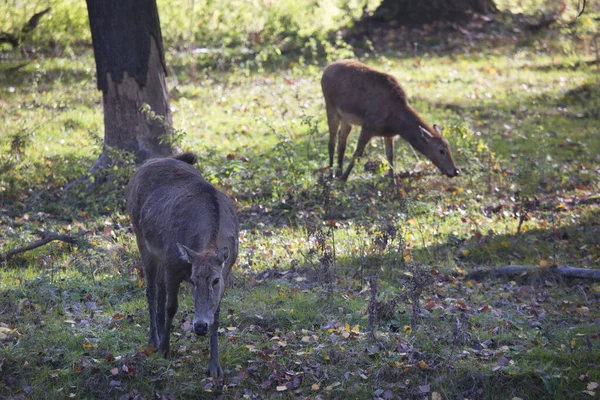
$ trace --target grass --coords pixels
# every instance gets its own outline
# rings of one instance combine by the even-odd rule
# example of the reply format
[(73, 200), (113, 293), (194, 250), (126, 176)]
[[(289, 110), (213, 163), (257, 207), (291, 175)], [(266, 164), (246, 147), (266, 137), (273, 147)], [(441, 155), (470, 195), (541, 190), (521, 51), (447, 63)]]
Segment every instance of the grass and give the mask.
[[(180, 309), (175, 319), (170, 361), (146, 352), (148, 320), (137, 248), (123, 206), (123, 187), (135, 167), (131, 161), (110, 172), (116, 179), (89, 192), (84, 186), (65, 191), (62, 186), (84, 173), (102, 150), (101, 94), (96, 91), (93, 56), (83, 33), (60, 38), (54, 50), (32, 53), (2, 50), (0, 90), (0, 254), (28, 243), (41, 228), (80, 237), (77, 247), (56, 242), (19, 255), (4, 264), (0, 278), (0, 396), (7, 398), (194, 398), (209, 392), (221, 397), (422, 398), (593, 398), (593, 382), (599, 382), (598, 283), (561, 279), (551, 272), (554, 264), (598, 269), (600, 259), (599, 180), (599, 80), (583, 34), (552, 30), (538, 34), (486, 33), (474, 44), (439, 27), (432, 30), (374, 29), (371, 42), (342, 42), (326, 30), (349, 21), (334, 18), (340, 8), (331, 8), (310, 33), (305, 27), (310, 14), (298, 14), (296, 37), (275, 22), (294, 8), (264, 11), (265, 20), (239, 11), (237, 19), (223, 21), (207, 44), (233, 49), (248, 45), (246, 21), (257, 20), (278, 33), (271, 42), (256, 44), (251, 57), (238, 52), (192, 57), (187, 44), (189, 19), (160, 4), (167, 54), (174, 126), (184, 132), (182, 147), (197, 152), (201, 174), (235, 199), (241, 224), (239, 256), (233, 284), (223, 300), (219, 341), (225, 376), (220, 382), (206, 377), (208, 340), (194, 336), (189, 325), (194, 311), (188, 287), (182, 288)], [(424, 119), (441, 124), (464, 174), (450, 181), (398, 139), (396, 168), (415, 173), (395, 188), (388, 184), (382, 141), (374, 140), (345, 185), (327, 181), (326, 121), (319, 86), (320, 72), (329, 60), (353, 56), (397, 76)], [(469, 272), (510, 264), (539, 265), (541, 272), (525, 277), (470, 279)], [(402, 44), (408, 37), (426, 42), (415, 55)], [(226, 45), (215, 39), (230, 26), (233, 30)], [(24, 48), (46, 43), (34, 34)], [(373, 300), (369, 281), (373, 276), (379, 288)], [(369, 339), (369, 323), (375, 315), (375, 339)], [(291, 37), (295, 46), (287, 52), (282, 42)], [(350, 148), (356, 144), (357, 131), (350, 135)]]

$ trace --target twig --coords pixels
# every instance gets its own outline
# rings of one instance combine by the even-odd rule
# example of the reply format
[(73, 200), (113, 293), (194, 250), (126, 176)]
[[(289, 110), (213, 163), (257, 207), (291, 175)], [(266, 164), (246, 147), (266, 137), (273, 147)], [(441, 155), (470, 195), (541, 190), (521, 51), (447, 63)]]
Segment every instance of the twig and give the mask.
[[(25, 63), (23, 63), (13, 67), (8, 68), (6, 71), (9, 72), (15, 72), (19, 70), (28, 65), (29, 65), (29, 62)], [(0, 44), (2, 42), (1, 38), (0, 40)]]
[[(578, 14), (576, 18), (578, 18), (584, 13), (586, 5), (586, 0), (583, 0), (583, 5), (581, 10)], [(579, 9), (579, 5), (580, 1), (578, 1), (578, 7)]]
[(377, 316), (377, 291), (378, 293), (377, 284), (377, 277), (371, 277), (369, 281), (370, 285), (370, 292), (371, 298), (368, 307), (368, 325), (369, 339), (374, 341), (375, 337), (375, 333)]
[(0, 262), (7, 261), (11, 259), (14, 255), (34, 249), (42, 246), (52, 241), (60, 241), (72, 244), (77, 244), (78, 240), (70, 236), (50, 231), (38, 231), (33, 234), (41, 235), (41, 239), (26, 246), (13, 249), (8, 251), (4, 256), (0, 254)]

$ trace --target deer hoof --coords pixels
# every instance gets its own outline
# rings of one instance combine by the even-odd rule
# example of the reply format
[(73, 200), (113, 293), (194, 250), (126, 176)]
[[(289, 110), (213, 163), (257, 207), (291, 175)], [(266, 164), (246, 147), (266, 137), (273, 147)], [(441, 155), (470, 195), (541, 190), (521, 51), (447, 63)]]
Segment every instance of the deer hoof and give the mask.
[(210, 363), (207, 371), (210, 376), (211, 377), (215, 378), (219, 377), (223, 375), (223, 372), (221, 367), (219, 363)]

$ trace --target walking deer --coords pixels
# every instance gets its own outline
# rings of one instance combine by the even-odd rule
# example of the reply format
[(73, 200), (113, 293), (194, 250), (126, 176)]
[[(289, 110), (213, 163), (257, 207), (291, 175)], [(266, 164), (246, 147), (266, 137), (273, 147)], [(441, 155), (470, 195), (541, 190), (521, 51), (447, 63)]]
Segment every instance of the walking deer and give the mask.
[(219, 363), (217, 334), (221, 299), (238, 252), (238, 222), (233, 203), (228, 196), (214, 188), (190, 164), (196, 163), (196, 155), (185, 153), (171, 158), (153, 159), (141, 166), (131, 179), (126, 189), (127, 209), (132, 222), (144, 269), (147, 287), (146, 291), (150, 318), (150, 331), (149, 344), (163, 353), (165, 357), (169, 356), (171, 323), (178, 307), (178, 293), (181, 282), (185, 280), (192, 284), (194, 304), (193, 331), (202, 337), (210, 331), (210, 359), (208, 371), (214, 377), (221, 375), (222, 371)]
[[(409, 104), (405, 92), (395, 77), (353, 60), (341, 60), (332, 63), (325, 68), (321, 82), (326, 108), (330, 138), (328, 147), (329, 153), (330, 168), (333, 172), (336, 138), (339, 137), (338, 150), (338, 170), (336, 174), (342, 181), (346, 181), (354, 165), (356, 159), (362, 156), (365, 147), (374, 136), (381, 136), (384, 140), (386, 154), (390, 167), (390, 173), (393, 178), (394, 137), (400, 135), (416, 149), (428, 158), (445, 174), (450, 177), (459, 176), (459, 170), (454, 163), (448, 142), (443, 138), (438, 127), (427, 124)], [(353, 125), (361, 125), (362, 127), (356, 150), (346, 170), (342, 175), (343, 161), (348, 137)]]

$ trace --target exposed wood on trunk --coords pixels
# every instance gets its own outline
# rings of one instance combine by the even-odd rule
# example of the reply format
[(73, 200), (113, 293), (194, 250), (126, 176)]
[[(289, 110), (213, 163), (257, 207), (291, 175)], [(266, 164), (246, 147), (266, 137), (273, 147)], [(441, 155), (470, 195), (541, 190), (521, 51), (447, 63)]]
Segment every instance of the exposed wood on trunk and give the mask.
[[(97, 72), (98, 89), (103, 91), (104, 118), (105, 126), (104, 142), (105, 147), (128, 151), (136, 155), (136, 161), (140, 164), (148, 158), (171, 156), (174, 150), (169, 140), (163, 140), (172, 134), (168, 92), (166, 82), (166, 68), (157, 6), (155, 0), (132, 0), (124, 2), (120, 0), (87, 0), (88, 12)], [(110, 165), (115, 161), (110, 159), (109, 152), (105, 150), (91, 169), (95, 170)]]
[(495, 276), (506, 276), (525, 275), (535, 273), (552, 273), (564, 277), (600, 280), (600, 270), (583, 268), (577, 268), (566, 265), (555, 267), (545, 267), (521, 265), (509, 265), (486, 270), (480, 269), (475, 271), (468, 275), (469, 278), (474, 279), (480, 279), (490, 275)]
[[(114, 81), (111, 75), (107, 74), (107, 89), (103, 96), (105, 132), (105, 146), (121, 149), (134, 153), (138, 162), (142, 162), (148, 158), (169, 156), (173, 154), (170, 143), (161, 143), (160, 137), (170, 134), (171, 114), (169, 106), (169, 99), (165, 76), (160, 59), (159, 50), (153, 38), (148, 62), (149, 66), (145, 86), (140, 87), (135, 78), (130, 76), (128, 72), (124, 72), (120, 83)], [(104, 164), (102, 156), (97, 162), (95, 167), (100, 167)], [(151, 112), (145, 112), (141, 110), (144, 105), (149, 105)]]
[(4, 255), (0, 255), (0, 262), (8, 261), (15, 255), (21, 253), (40, 247), (49, 243), (53, 241), (60, 241), (65, 242), (71, 244), (77, 244), (77, 239), (73, 237), (63, 234), (56, 233), (51, 231), (39, 231), (34, 233), (41, 236), (41, 239), (30, 244), (26, 246), (17, 248), (10, 250)]

